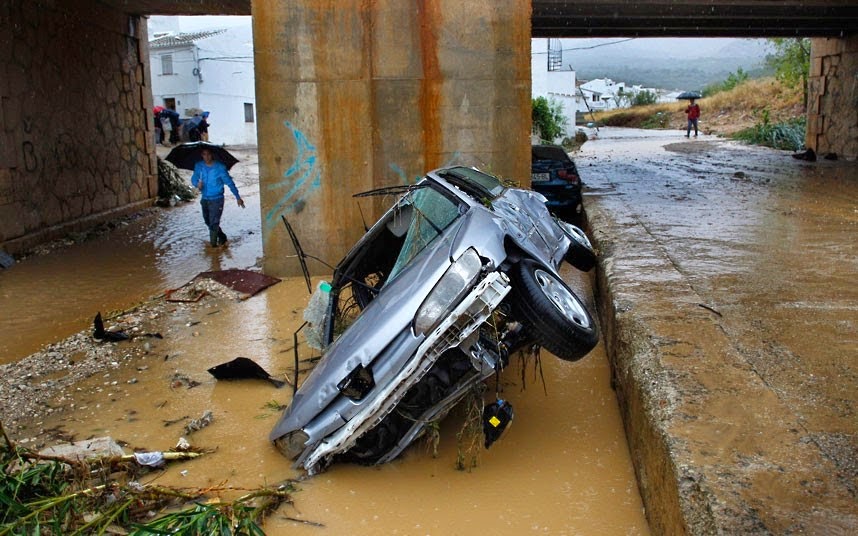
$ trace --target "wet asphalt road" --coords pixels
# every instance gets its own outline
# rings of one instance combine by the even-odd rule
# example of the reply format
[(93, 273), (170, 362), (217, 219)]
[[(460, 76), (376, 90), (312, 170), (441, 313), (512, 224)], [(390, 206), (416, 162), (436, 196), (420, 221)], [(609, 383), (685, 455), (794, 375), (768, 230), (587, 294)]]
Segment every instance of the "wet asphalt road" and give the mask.
[(599, 294), (614, 374), (650, 523), (655, 532), (795, 533), (844, 534), (858, 531), (858, 418), (858, 360), (858, 167), (855, 162), (795, 160), (788, 152), (744, 146), (710, 137), (687, 140), (679, 132), (645, 133), (637, 130), (603, 129), (575, 158), (588, 191), (585, 202), (592, 234), (601, 255)]

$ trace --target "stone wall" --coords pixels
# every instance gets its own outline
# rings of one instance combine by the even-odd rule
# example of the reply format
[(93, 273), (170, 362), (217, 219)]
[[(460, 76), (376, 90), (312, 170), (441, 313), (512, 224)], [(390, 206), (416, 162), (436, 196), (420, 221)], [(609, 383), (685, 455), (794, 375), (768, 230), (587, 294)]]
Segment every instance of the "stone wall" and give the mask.
[(95, 1), (57, 2), (46, 0), (6, 0), (0, 6), (0, 247), (13, 254), (39, 243), (149, 204), (157, 192), (157, 169), (152, 136), (146, 19), (114, 11)]
[(812, 44), (808, 99), (808, 120), (806, 144), (821, 156), (833, 153), (839, 157), (851, 160), (858, 159), (858, 87), (858, 34), (845, 38), (817, 38), (812, 40)]

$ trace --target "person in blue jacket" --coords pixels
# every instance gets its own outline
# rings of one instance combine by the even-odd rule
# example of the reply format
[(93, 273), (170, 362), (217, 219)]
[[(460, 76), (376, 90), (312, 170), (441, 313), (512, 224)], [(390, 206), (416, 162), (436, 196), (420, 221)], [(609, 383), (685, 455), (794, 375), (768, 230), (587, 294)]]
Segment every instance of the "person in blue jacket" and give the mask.
[(212, 247), (217, 247), (223, 245), (227, 242), (227, 237), (220, 227), (220, 222), (224, 206), (224, 185), (228, 187), (234, 196), (239, 207), (244, 208), (245, 206), (236, 186), (226, 167), (222, 162), (215, 160), (214, 155), (209, 149), (202, 149), (200, 153), (202, 157), (201, 161), (196, 163), (191, 180), (192, 184), (201, 192), (201, 204), (204, 221), (210, 232), (210, 242)]

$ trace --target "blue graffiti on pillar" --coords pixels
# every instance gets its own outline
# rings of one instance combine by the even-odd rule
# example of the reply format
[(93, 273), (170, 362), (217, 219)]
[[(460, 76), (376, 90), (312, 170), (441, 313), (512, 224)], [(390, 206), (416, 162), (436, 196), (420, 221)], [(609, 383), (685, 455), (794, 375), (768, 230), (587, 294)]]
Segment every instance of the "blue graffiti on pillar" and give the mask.
[(296, 146), (296, 157), (294, 162), (283, 174), (284, 179), (268, 186), (267, 190), (277, 190), (286, 189), (286, 191), (267, 213), (265, 217), (266, 225), (270, 227), (277, 224), (280, 213), (296, 213), (302, 210), (306, 202), (305, 198), (319, 187), (321, 183), (321, 171), (317, 165), (317, 156), (315, 146), (309, 142), (306, 136), (288, 121), (284, 121), (285, 126), (292, 132)]
[(394, 163), (390, 163), (389, 166), (392, 171), (400, 178), (403, 184), (413, 184), (422, 178), (419, 176), (415, 176), (411, 181), (407, 176), (405, 171), (398, 165)]

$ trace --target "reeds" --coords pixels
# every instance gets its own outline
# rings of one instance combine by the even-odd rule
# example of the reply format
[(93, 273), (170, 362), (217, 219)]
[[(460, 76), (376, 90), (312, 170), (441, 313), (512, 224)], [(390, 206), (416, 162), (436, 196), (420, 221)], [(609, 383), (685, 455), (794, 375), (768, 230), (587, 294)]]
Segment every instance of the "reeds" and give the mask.
[(0, 423), (3, 443), (0, 448), (0, 536), (41, 534), (46, 535), (99, 535), (107, 533), (192, 535), (203, 534), (244, 535), (264, 535), (261, 525), (264, 518), (284, 502), (291, 503), (292, 482), (253, 490), (232, 501), (221, 501), (220, 495), (235, 492), (233, 488), (184, 489), (141, 484), (134, 479), (149, 470), (124, 456), (81, 461), (65, 460), (39, 454), (14, 445), (8, 438)]

